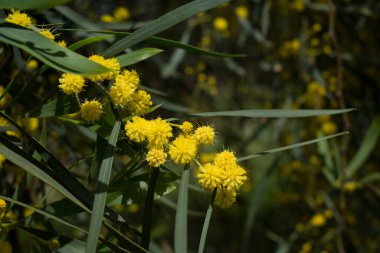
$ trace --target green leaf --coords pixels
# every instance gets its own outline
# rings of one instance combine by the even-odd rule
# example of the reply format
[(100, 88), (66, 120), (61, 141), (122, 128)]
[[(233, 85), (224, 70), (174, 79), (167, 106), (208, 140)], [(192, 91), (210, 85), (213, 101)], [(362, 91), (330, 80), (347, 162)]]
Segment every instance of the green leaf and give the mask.
[(0, 8), (11, 9), (13, 8), (22, 10), (27, 9), (32, 9), (41, 10), (48, 9), (52, 7), (70, 2), (72, 0), (3, 0), (1, 1), (0, 2)]
[(29, 112), (25, 114), (25, 117), (37, 117), (41, 118), (48, 117), (54, 117), (66, 114), (75, 113), (73, 112), (78, 112), (80, 108), (78, 104), (75, 99), (71, 96), (63, 96), (65, 97), (60, 97), (57, 99), (41, 106), (41, 107), (34, 109)]
[(92, 44), (96, 42), (101, 41), (105, 39), (113, 37), (113, 35), (103, 35), (99, 36), (95, 36), (83, 39), (74, 43), (67, 47), (71, 50), (74, 51), (75, 51), (78, 49), (90, 44)]
[(194, 113), (189, 116), (202, 117), (215, 117), (219, 116), (228, 117), (241, 117), (264, 118), (295, 118), (316, 116), (323, 115), (331, 115), (345, 113), (355, 110), (351, 108), (350, 109), (346, 109), (328, 110), (330, 109), (322, 110), (317, 110), (301, 109), (297, 110), (285, 109), (269, 109), (247, 110), (225, 111), (212, 112)]
[(118, 61), (120, 62), (120, 66), (123, 67), (129, 66), (141, 61), (142, 61), (155, 55), (163, 51), (163, 50), (155, 48), (144, 48), (142, 49), (136, 50), (131, 52), (117, 57)]
[(188, 195), (189, 173), (190, 171), (188, 165), (186, 165), (182, 173), (179, 190), (178, 197), (176, 215), (175, 219), (174, 242), (174, 252), (179, 253), (187, 253), (187, 217)]
[(295, 144), (282, 147), (268, 150), (266, 151), (260, 152), (256, 154), (250, 155), (244, 157), (238, 158), (239, 163), (240, 162), (243, 161), (248, 160), (266, 155), (272, 154), (283, 151), (298, 148), (307, 145), (313, 144), (324, 140), (333, 138), (344, 135), (349, 134), (349, 132), (343, 132), (331, 135), (307, 141)]
[(358, 151), (347, 167), (347, 174), (349, 177), (354, 175), (356, 172), (363, 164), (367, 159), (378, 141), (380, 134), (380, 116), (379, 116), (374, 119), (369, 128), (362, 142)]
[(0, 41), (20, 48), (26, 51), (51, 67), (64, 72), (83, 75), (99, 74), (108, 71), (107, 68), (92, 61), (81, 55), (60, 46), (56, 43), (46, 38), (42, 35), (35, 31), (11, 24), (7, 23), (0, 23)]
[(107, 49), (103, 54), (108, 57), (113, 56), (136, 44), (145, 40), (150, 37), (167, 29), (183, 21), (200, 12), (202, 12), (229, 1), (230, 0), (210, 0), (206, 1), (202, 0), (195, 0), (176, 9), (160, 17), (146, 25), (145, 25), (138, 29), (129, 36), (125, 38), (120, 40)]
[(205, 218), (201, 234), (200, 242), (198, 250), (198, 253), (203, 253), (206, 241), (208, 230), (212, 214), (214, 205), (215, 198), (216, 196), (217, 188), (215, 188), (212, 194), (210, 202)]
[(113, 128), (107, 147), (103, 155), (103, 160), (100, 169), (98, 178), (96, 194), (95, 195), (90, 222), (89, 234), (87, 239), (86, 248), (86, 253), (96, 253), (97, 242), (99, 235), (104, 213), (107, 195), (107, 190), (112, 169), (113, 157), (114, 159), (113, 153), (116, 146), (119, 130), (120, 132), (121, 121), (116, 121)]

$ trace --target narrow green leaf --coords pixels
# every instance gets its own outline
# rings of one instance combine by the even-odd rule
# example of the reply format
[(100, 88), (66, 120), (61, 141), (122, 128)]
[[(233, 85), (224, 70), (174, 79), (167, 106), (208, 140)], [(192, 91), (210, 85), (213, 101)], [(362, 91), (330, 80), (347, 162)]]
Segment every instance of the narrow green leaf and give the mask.
[(44, 10), (58, 5), (65, 4), (71, 1), (72, 0), (21, 0), (1, 0), (0, 3), (0, 8), (10, 9), (14, 8), (15, 9), (20, 9), (22, 10), (27, 9)]
[(142, 61), (151, 57), (163, 51), (163, 50), (155, 48), (142, 48), (144, 49), (139, 49), (122, 55), (117, 57), (117, 58), (120, 63), (121, 67), (124, 67), (132, 65), (138, 62)]
[(109, 140), (108, 145), (104, 153), (102, 163), (100, 167), (99, 175), (97, 184), (97, 188), (94, 200), (90, 222), (89, 234), (87, 239), (86, 246), (86, 253), (96, 253), (97, 242), (99, 235), (104, 213), (107, 195), (107, 190), (112, 169), (113, 157), (114, 159), (113, 152), (115, 147), (120, 129), (121, 123), (120, 121), (116, 121), (114, 126)]
[(347, 173), (349, 177), (354, 175), (367, 159), (370, 154), (375, 147), (375, 146), (378, 141), (380, 134), (380, 116), (377, 116), (372, 122), (362, 142), (358, 151), (347, 167)]
[(125, 38), (120, 40), (107, 49), (103, 54), (108, 57), (113, 56), (136, 44), (145, 40), (150, 37), (167, 29), (183, 21), (200, 12), (202, 12), (212, 8), (216, 6), (231, 1), (229, 0), (210, 0), (206, 1), (202, 0), (195, 0), (176, 9), (170, 12), (143, 26)]
[(174, 242), (174, 252), (179, 253), (187, 253), (187, 216), (188, 196), (188, 192), (189, 174), (190, 170), (188, 165), (186, 165), (182, 173), (179, 190), (178, 197), (176, 215), (175, 219)]
[(71, 96), (63, 96), (65, 97), (60, 97), (57, 99), (41, 106), (41, 107), (36, 108), (25, 114), (25, 117), (37, 117), (41, 118), (50, 117), (54, 117), (66, 114), (75, 113), (73, 112), (78, 112), (80, 108), (78, 104), (75, 99)]
[(198, 253), (203, 253), (206, 241), (208, 230), (212, 214), (214, 205), (215, 198), (216, 196), (217, 188), (215, 188), (212, 194), (210, 202), (205, 218), (201, 234), (200, 242), (198, 250)]
[(243, 161), (248, 160), (266, 155), (272, 154), (283, 151), (298, 148), (307, 145), (313, 144), (327, 139), (333, 138), (344, 135), (349, 134), (349, 132), (343, 132), (331, 135), (307, 141), (295, 144), (282, 147), (268, 150), (266, 151), (260, 152), (256, 154), (250, 155), (244, 157), (238, 158), (239, 163), (240, 162)]
[(90, 44), (92, 44), (96, 42), (101, 41), (105, 39), (113, 37), (113, 35), (102, 35), (100, 36), (95, 36), (83, 39), (72, 44), (68, 47), (70, 50), (75, 51), (78, 49)]
[(305, 109), (300, 110), (282, 109), (269, 109), (247, 110), (225, 111), (212, 112), (194, 113), (189, 116), (202, 117), (215, 117), (219, 116), (228, 117), (241, 117), (264, 118), (295, 118), (316, 116), (323, 115), (331, 115), (345, 113), (355, 110), (355, 109), (350, 108), (348, 109), (344, 109), (328, 110), (330, 109), (322, 110), (311, 110)]
[(51, 67), (61, 71), (75, 74), (86, 75), (98, 74), (109, 71), (105, 67), (94, 62), (81, 55), (60, 46), (56, 43), (46, 38), (38, 32), (8, 23), (0, 23), (0, 41), (20, 48), (21, 49), (26, 51)]

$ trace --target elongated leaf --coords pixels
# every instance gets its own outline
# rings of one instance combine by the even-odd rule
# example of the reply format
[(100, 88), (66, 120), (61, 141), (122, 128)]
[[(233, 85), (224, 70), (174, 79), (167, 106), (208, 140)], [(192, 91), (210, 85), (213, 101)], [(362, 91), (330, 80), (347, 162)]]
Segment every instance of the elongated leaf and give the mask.
[(325, 110), (307, 110), (309, 109), (301, 110), (279, 109), (270, 109), (248, 110), (224, 111), (215, 112), (211, 112), (195, 113), (189, 116), (202, 117), (215, 117), (219, 116), (228, 117), (241, 117), (264, 118), (295, 118), (316, 116), (323, 115), (331, 115), (345, 113), (355, 110), (350, 108), (351, 109), (343, 109), (331, 110), (327, 109)]
[(369, 128), (364, 138), (358, 151), (347, 167), (348, 176), (352, 176), (363, 164), (366, 160), (374, 148), (379, 138), (380, 134), (380, 116), (379, 116), (374, 119)]
[(187, 165), (186, 165), (182, 173), (179, 190), (178, 197), (176, 215), (175, 219), (174, 242), (174, 251), (177, 253), (187, 253), (187, 215), (188, 197), (188, 193), (189, 173), (190, 171)]
[(72, 0), (1, 0), (0, 3), (0, 8), (10, 9), (14, 8), (15, 9), (22, 9), (20, 10), (28, 9), (32, 9), (41, 10), (48, 9), (52, 7), (70, 2)]
[(113, 152), (116, 145), (117, 140), (120, 129), (121, 121), (116, 121), (109, 140), (108, 145), (104, 153), (102, 162), (99, 173), (97, 191), (95, 195), (91, 218), (90, 223), (89, 233), (86, 245), (86, 253), (96, 253), (97, 242), (99, 235), (106, 203), (107, 194), (107, 190), (112, 169), (113, 158)]
[(138, 43), (177, 24), (182, 21), (183, 21), (200, 12), (205, 11), (223, 3), (230, 1), (228, 0), (195, 0), (176, 9), (160, 17), (148, 24), (140, 28), (125, 38), (120, 40), (113, 45), (104, 52), (104, 55), (109, 57), (113, 56)]
[(272, 154), (283, 151), (301, 147), (307, 145), (313, 144), (323, 140), (329, 139), (344, 135), (349, 134), (349, 132), (343, 132), (331, 135), (307, 141), (295, 144), (282, 147), (268, 150), (266, 151), (260, 152), (256, 154), (250, 155), (244, 157), (238, 158), (239, 163), (240, 162), (243, 161), (248, 160), (262, 156)]
[(136, 63), (142, 61), (155, 55), (163, 51), (163, 50), (155, 48), (144, 48), (142, 49), (136, 50), (131, 52), (117, 57), (117, 58), (120, 63), (121, 67), (124, 67), (135, 64)]
[(57, 99), (53, 101), (43, 105), (41, 107), (34, 109), (29, 112), (25, 114), (25, 117), (37, 117), (41, 118), (48, 117), (54, 117), (66, 114), (75, 113), (73, 112), (78, 112), (80, 108), (78, 104), (74, 98), (70, 96), (65, 96)]
[(210, 202), (206, 215), (204, 222), (204, 223), (201, 234), (200, 242), (198, 250), (198, 253), (203, 253), (206, 241), (208, 230), (212, 214), (216, 195), (217, 188), (215, 188), (212, 194)]
[(80, 48), (90, 44), (92, 44), (96, 42), (101, 41), (105, 39), (113, 37), (113, 35), (102, 35), (98, 36), (95, 36), (83, 39), (72, 44), (67, 48), (72, 49), (70, 50), (75, 51)]
[(47, 218), (51, 219), (70, 227), (80, 231), (87, 234), (88, 232), (85, 230), (72, 224), (65, 220), (49, 213), (37, 208), (31, 206), (13, 199), (0, 195), (0, 198), (15, 204), (18, 205), (19, 205), (32, 210), (38, 213), (39, 213)]
[(26, 29), (22, 27), (7, 23), (0, 23), (0, 41), (21, 48), (34, 56), (51, 67), (61, 71), (75, 74), (86, 75), (98, 74), (109, 71), (108, 69), (88, 59), (87, 58), (68, 49), (60, 46), (56, 43), (46, 38), (42, 35), (32, 30)]

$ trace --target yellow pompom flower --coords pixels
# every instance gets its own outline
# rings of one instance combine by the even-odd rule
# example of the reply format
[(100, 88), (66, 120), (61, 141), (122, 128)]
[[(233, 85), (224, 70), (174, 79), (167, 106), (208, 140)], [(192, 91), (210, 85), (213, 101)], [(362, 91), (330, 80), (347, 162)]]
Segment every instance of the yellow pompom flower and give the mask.
[(121, 6), (120, 6), (116, 8), (113, 13), (114, 19), (119, 22), (122, 21), (127, 20), (130, 16), (130, 12), (128, 8)]
[(213, 25), (216, 30), (221, 31), (226, 31), (228, 28), (228, 21), (223, 17), (216, 17), (213, 22)]
[(128, 105), (129, 110), (135, 114), (140, 115), (141, 115), (145, 114), (148, 109), (152, 106), (151, 96), (145, 91), (144, 90), (140, 90), (133, 94), (132, 93), (132, 97)]
[(4, 167), (3, 166), (3, 164), (6, 160), (6, 157), (0, 154), (0, 168)]
[(67, 42), (65, 40), (61, 40), (57, 42), (58, 45), (64, 48), (68, 47), (67, 46)]
[(157, 148), (153, 148), (149, 150), (146, 156), (146, 161), (147, 161), (149, 166), (154, 167), (158, 167), (164, 163), (167, 157), (167, 155), (164, 151), (163, 149)]
[(215, 155), (214, 163), (215, 165), (223, 170), (228, 170), (232, 168), (235, 168), (237, 163), (237, 160), (233, 152), (226, 150), (223, 151)]
[(322, 130), (325, 135), (329, 135), (333, 134), (337, 132), (337, 126), (334, 122), (330, 121), (327, 121), (322, 124)]
[(218, 188), (216, 195), (214, 204), (219, 207), (223, 208), (224, 209), (229, 207), (235, 202), (236, 198), (236, 192), (232, 190), (233, 191), (228, 191), (228, 190), (222, 187), (220, 188)]
[(225, 171), (223, 183), (223, 187), (224, 185), (228, 191), (235, 190), (239, 189), (244, 183), (247, 179), (246, 172), (243, 168), (237, 165), (235, 165), (235, 166), (226, 170)]
[(243, 19), (247, 19), (249, 15), (249, 12), (246, 6), (238, 6), (235, 10), (235, 15), (240, 18)]
[(136, 71), (134, 70), (130, 71), (126, 70), (124, 70), (122, 74), (117, 75), (115, 81), (114, 85), (110, 88), (110, 96), (112, 100), (116, 105), (123, 106), (127, 106), (129, 101), (130, 102), (132, 98), (132, 94), (134, 93), (138, 86), (140, 81), (139, 77)]
[(44, 30), (40, 30), (39, 33), (50, 40), (54, 41), (55, 37), (48, 29), (42, 29)]
[(309, 220), (311, 226), (316, 227), (320, 227), (325, 225), (326, 221), (326, 220), (325, 216), (321, 213), (318, 213), (314, 215), (310, 220), (310, 222)]
[(172, 128), (166, 120), (162, 120), (161, 118), (157, 118), (157, 119), (150, 121), (148, 130), (147, 131), (147, 138), (149, 147), (161, 147), (169, 142), (169, 138), (173, 136), (172, 132)]
[(105, 14), (100, 17), (100, 21), (106, 23), (113, 23), (115, 20), (113, 16), (108, 14)]
[(39, 118), (23, 118), (19, 120), (21, 126), (27, 131), (32, 133), (33, 132), (37, 131), (39, 126)]
[(194, 138), (190, 136), (186, 136), (180, 135), (173, 141), (169, 147), (169, 154), (174, 163), (179, 164), (187, 164), (191, 162), (195, 157), (197, 153), (197, 144), (195, 138)]
[(82, 76), (73, 74), (65, 73), (63, 73), (59, 80), (60, 85), (58, 85), (61, 90), (66, 94), (72, 94), (79, 93), (81, 92), (83, 88), (85, 83), (85, 79)]
[(214, 189), (222, 184), (222, 180), (224, 177), (224, 171), (220, 170), (220, 168), (219, 168), (213, 164), (209, 163), (206, 164), (198, 168), (196, 172), (195, 176), (198, 180), (198, 181), (202, 188), (206, 190), (207, 191), (213, 191)]
[(7, 203), (2, 199), (0, 199), (0, 212), (4, 211), (6, 209), (7, 205)]
[(208, 146), (212, 144), (214, 142), (215, 132), (214, 128), (210, 126), (203, 126), (197, 128), (194, 133), (194, 136), (198, 144), (202, 144)]
[(147, 138), (147, 131), (149, 128), (150, 124), (151, 123), (146, 120), (140, 117), (136, 116), (134, 116), (131, 120), (126, 123), (125, 127), (125, 131), (128, 138), (138, 143), (144, 142)]
[(28, 61), (26, 66), (27, 68), (33, 70), (31, 69), (36, 69), (38, 66), (38, 61), (34, 60), (36, 59), (30, 59), (32, 60)]
[(93, 122), (99, 119), (101, 115), (104, 112), (102, 111), (103, 107), (102, 105), (99, 101), (95, 100), (91, 100), (91, 101), (86, 100), (85, 102), (81, 104), (80, 110), (81, 118), (88, 122)]
[(187, 121), (185, 121), (185, 123), (184, 121), (180, 127), (179, 127), (181, 130), (183, 134), (183, 135), (188, 136), (186, 135), (190, 135), (193, 130), (193, 124)]
[(89, 57), (89, 59), (111, 70), (108, 72), (97, 75), (93, 75), (88, 77), (90, 80), (96, 82), (96, 81), (111, 80), (113, 79), (119, 74), (120, 70), (120, 64), (116, 58), (105, 59), (105, 58), (99, 55), (93, 55)]
[(30, 28), (31, 24), (32, 24), (31, 19), (26, 13), (22, 13), (18, 10), (12, 10), (12, 13), (8, 14), (8, 15), (5, 19), (6, 22), (12, 23), (17, 25), (22, 26), (26, 28)]

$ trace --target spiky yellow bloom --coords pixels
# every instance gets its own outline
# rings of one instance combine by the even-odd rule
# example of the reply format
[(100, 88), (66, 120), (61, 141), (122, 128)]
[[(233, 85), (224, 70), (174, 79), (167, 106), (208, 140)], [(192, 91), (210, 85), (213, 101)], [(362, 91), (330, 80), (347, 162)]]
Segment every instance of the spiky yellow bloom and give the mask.
[(7, 203), (2, 199), (0, 199), (0, 212), (6, 209), (7, 205)]
[(11, 244), (7, 241), (0, 240), (0, 248), (2, 253), (12, 253), (13, 251)]
[(120, 71), (120, 64), (116, 58), (112, 58), (106, 59), (103, 57), (99, 55), (93, 55), (89, 57), (89, 59), (99, 64), (104, 66), (110, 70), (111, 71), (107, 72), (97, 75), (94, 75), (87, 77), (91, 80), (95, 82), (97, 81), (110, 80), (114, 79), (119, 73)]
[(214, 164), (220, 168), (224, 170), (227, 170), (231, 168), (235, 168), (237, 163), (237, 160), (233, 152), (226, 150), (223, 151), (215, 155)]
[(110, 23), (116, 22), (115, 21), (115, 20), (113, 16), (109, 14), (105, 14), (101, 16), (100, 19), (101, 22)]
[(44, 29), (44, 30), (39, 31), (39, 33), (50, 40), (54, 41), (55, 37), (48, 29)]
[(249, 12), (246, 6), (241, 6), (243, 5), (239, 6), (235, 9), (235, 15), (240, 18), (243, 19), (247, 19), (249, 15)]
[(82, 76), (73, 74), (65, 73), (63, 73), (59, 80), (60, 85), (58, 85), (61, 90), (66, 94), (72, 94), (79, 93), (81, 92), (83, 88), (85, 83), (85, 79)]
[(164, 163), (167, 157), (167, 155), (163, 149), (157, 148), (153, 148), (149, 150), (146, 156), (146, 160), (151, 167), (158, 167)]
[(146, 113), (146, 112), (152, 105), (151, 97), (146, 91), (142, 90), (138, 90), (136, 93), (132, 94), (132, 97), (129, 103), (128, 104), (128, 109), (133, 113), (138, 115), (142, 115)]
[(214, 128), (210, 126), (203, 126), (197, 128), (194, 133), (194, 136), (198, 144), (200, 144), (208, 146), (212, 144), (214, 142), (215, 132)]
[(186, 136), (191, 134), (193, 130), (193, 124), (187, 121), (185, 121), (185, 123), (184, 121), (180, 127), (181, 130), (183, 134), (184, 135)]
[(229, 25), (227, 20), (223, 17), (216, 17), (213, 22), (213, 25), (216, 30), (221, 31), (225, 31), (227, 30)]
[(132, 70), (133, 71), (124, 70), (121, 74), (117, 75), (115, 81), (114, 85), (110, 88), (110, 96), (112, 100), (116, 105), (123, 106), (127, 106), (129, 101), (130, 102), (132, 98), (132, 94), (134, 93), (138, 86), (140, 81), (139, 77), (136, 71)]
[(195, 139), (191, 136), (186, 136), (180, 135), (173, 141), (169, 147), (169, 154), (174, 163), (179, 164), (187, 164), (191, 162), (195, 157), (197, 153), (197, 144)]
[(65, 40), (61, 40), (57, 42), (58, 45), (64, 48), (68, 47), (67, 46), (67, 42)]
[(310, 220), (310, 222), (309, 220), (311, 226), (316, 227), (320, 227), (325, 225), (326, 221), (326, 220), (325, 216), (321, 213), (318, 213), (314, 215)]
[(140, 78), (136, 70), (124, 70), (122, 73), (123, 77), (123, 81), (136, 88), (139, 86), (140, 82)]
[(31, 19), (26, 13), (23, 13), (18, 10), (12, 10), (12, 13), (8, 14), (8, 15), (5, 19), (5, 21), (21, 26), (28, 28), (30, 28), (31, 24), (32, 24)]
[(116, 8), (113, 13), (114, 19), (119, 22), (122, 21), (127, 20), (130, 16), (130, 12), (128, 8), (121, 6), (120, 6)]
[(3, 166), (3, 164), (6, 160), (6, 157), (0, 154), (0, 168), (4, 167)]
[(207, 191), (213, 191), (214, 189), (222, 184), (222, 180), (224, 177), (224, 171), (220, 170), (220, 168), (219, 168), (213, 164), (209, 163), (206, 164), (198, 168), (195, 175), (201, 187)]
[(173, 136), (172, 132), (172, 128), (166, 120), (162, 120), (160, 117), (156, 119), (151, 121), (150, 121), (148, 130), (147, 131), (147, 138), (149, 147), (161, 147), (169, 142), (169, 138)]
[(215, 201), (214, 203), (215, 205), (224, 209), (229, 207), (235, 202), (236, 198), (236, 191), (232, 190), (233, 191), (228, 191), (228, 190), (222, 187), (220, 188), (218, 188), (216, 195)]
[(240, 188), (244, 183), (247, 179), (246, 172), (243, 168), (237, 165), (233, 167), (226, 170), (225, 171), (223, 181), (223, 186), (225, 186), (227, 190), (236, 190)]
[(144, 142), (147, 138), (147, 131), (149, 128), (150, 123), (146, 120), (140, 117), (136, 116), (134, 116), (131, 120), (126, 123), (125, 127), (125, 131), (128, 138), (138, 143)]
[(93, 122), (99, 119), (101, 115), (104, 112), (102, 111), (103, 107), (102, 105), (99, 101), (95, 100), (91, 100), (91, 101), (86, 100), (85, 102), (81, 104), (80, 110), (81, 118), (88, 122)]

